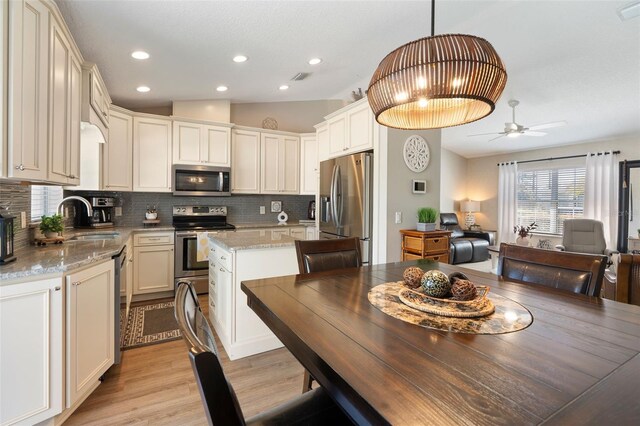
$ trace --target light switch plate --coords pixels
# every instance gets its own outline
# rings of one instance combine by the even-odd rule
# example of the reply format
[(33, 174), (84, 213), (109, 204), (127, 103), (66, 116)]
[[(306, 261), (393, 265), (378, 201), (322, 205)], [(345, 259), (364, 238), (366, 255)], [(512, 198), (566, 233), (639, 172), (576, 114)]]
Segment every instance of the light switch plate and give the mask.
[(122, 216), (122, 207), (115, 207), (115, 216), (118, 217)]
[(397, 224), (401, 224), (402, 222), (402, 212), (395, 212), (395, 223)]
[(260, 210), (259, 210), (261, 215), (264, 215), (266, 211), (265, 206), (260, 206)]
[(24, 212), (20, 212), (21, 226), (22, 229), (26, 228), (27, 224), (26, 221), (26, 212), (22, 211)]
[(278, 213), (282, 211), (282, 202), (280, 201), (271, 201), (271, 212), (274, 213)]

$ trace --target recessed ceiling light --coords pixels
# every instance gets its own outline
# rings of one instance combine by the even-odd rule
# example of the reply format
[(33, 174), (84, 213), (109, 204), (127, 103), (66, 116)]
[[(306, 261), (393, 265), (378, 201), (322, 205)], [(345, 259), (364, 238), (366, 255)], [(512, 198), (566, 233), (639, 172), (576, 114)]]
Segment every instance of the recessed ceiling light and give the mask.
[(242, 55), (238, 55), (233, 58), (233, 61), (237, 63), (241, 63), (246, 61), (249, 59), (246, 56)]
[(223, 85), (216, 87), (216, 91), (220, 92), (224, 92), (228, 90), (228, 87)]
[(322, 59), (320, 58), (313, 58), (308, 61), (308, 63), (311, 65), (316, 65), (322, 62)]
[(135, 89), (139, 92), (144, 93), (151, 91), (150, 90), (150, 88), (146, 86), (140, 86)]
[(280, 88), (278, 89), (283, 91), (289, 89), (289, 86), (287, 85), (282, 85), (279, 87)]
[(141, 60), (148, 59), (150, 56), (147, 52), (143, 51), (135, 51), (131, 53), (131, 56), (136, 59)]

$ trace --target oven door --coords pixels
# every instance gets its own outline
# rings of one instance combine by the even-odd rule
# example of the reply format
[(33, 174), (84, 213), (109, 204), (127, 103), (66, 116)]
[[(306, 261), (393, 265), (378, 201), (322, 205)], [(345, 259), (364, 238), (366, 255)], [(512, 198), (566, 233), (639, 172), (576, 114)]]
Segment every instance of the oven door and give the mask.
[(182, 278), (208, 274), (208, 259), (201, 261), (197, 261), (197, 233), (194, 231), (177, 231), (175, 241), (175, 278)]
[(172, 184), (174, 196), (230, 196), (230, 168), (226, 167), (220, 167), (180, 165), (174, 165), (172, 168)]

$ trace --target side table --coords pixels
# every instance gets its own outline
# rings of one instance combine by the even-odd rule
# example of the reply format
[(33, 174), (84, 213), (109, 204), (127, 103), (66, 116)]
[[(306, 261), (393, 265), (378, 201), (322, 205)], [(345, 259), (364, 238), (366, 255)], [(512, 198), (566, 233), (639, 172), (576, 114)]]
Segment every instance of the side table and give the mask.
[(449, 263), (450, 237), (452, 231), (442, 230), (427, 231), (407, 230), (401, 230), (402, 246), (401, 248), (402, 252), (401, 256), (402, 260), (429, 259), (444, 263)]

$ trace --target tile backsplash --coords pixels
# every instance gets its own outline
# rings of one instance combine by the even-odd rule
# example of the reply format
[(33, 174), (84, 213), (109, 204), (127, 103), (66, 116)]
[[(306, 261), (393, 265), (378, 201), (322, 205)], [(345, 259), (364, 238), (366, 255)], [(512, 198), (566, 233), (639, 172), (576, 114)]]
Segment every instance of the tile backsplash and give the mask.
[[(9, 213), (15, 217), (14, 222), (14, 249), (17, 250), (29, 244), (29, 225), (31, 210), (31, 194), (29, 185), (22, 185), (18, 183), (10, 183), (0, 181), (0, 206), (7, 208)], [(21, 212), (26, 212), (26, 223), (23, 229), (21, 219)]]

